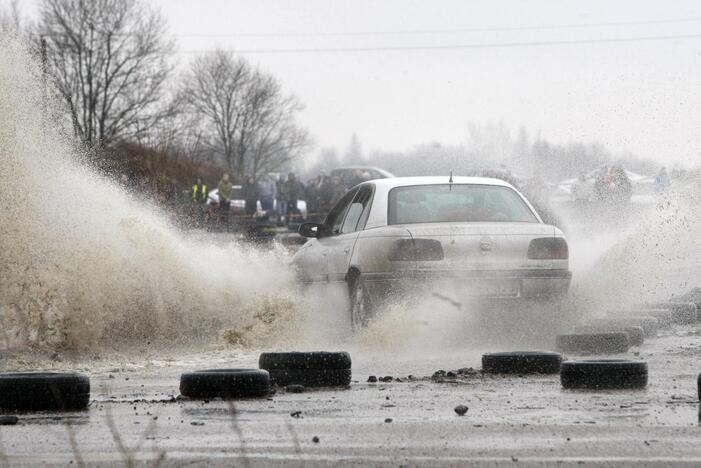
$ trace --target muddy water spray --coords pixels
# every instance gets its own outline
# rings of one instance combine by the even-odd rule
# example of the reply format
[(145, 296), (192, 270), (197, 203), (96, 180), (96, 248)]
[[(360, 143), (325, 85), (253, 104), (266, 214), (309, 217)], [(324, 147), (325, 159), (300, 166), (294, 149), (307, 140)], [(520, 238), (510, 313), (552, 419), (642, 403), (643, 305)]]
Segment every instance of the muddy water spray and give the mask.
[(79, 161), (81, 156), (56, 125), (45, 118), (47, 106), (43, 98), (39, 69), (23, 45), (12, 38), (2, 37), (0, 44), (0, 184), (3, 188), (0, 197), (0, 327), (5, 347), (21, 348), (31, 345), (74, 348), (94, 347), (104, 343), (159, 341), (180, 342), (203, 337), (211, 338), (223, 328), (248, 327), (253, 318), (247, 305), (265, 294), (269, 296), (269, 309), (275, 309), (276, 297), (281, 297), (281, 311), (286, 312), (295, 305), (286, 292), (292, 279), (281, 252), (262, 253), (230, 243), (219, 246), (194, 243), (177, 234), (164, 219), (112, 183), (94, 173)]
[(697, 274), (701, 266), (701, 253), (698, 240), (701, 233), (701, 202), (697, 194), (699, 181), (692, 181), (689, 185), (666, 197), (657, 199), (654, 206), (635, 221), (635, 227), (624, 234), (594, 262), (592, 266), (579, 274), (573, 292), (580, 307), (588, 312), (595, 314), (624, 309), (646, 301), (670, 300), (701, 284)]

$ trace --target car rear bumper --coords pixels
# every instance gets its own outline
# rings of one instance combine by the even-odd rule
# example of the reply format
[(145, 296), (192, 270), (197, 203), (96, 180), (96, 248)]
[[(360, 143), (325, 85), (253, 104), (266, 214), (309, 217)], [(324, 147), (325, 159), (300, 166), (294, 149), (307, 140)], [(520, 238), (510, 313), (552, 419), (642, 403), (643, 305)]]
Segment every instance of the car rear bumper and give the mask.
[(407, 271), (384, 273), (364, 273), (363, 276), (370, 294), (373, 298), (382, 299), (396, 295), (403, 295), (417, 290), (449, 288), (462, 296), (489, 298), (542, 298), (562, 296), (568, 291), (572, 276), (570, 271), (562, 269), (534, 269), (530, 270), (485, 270), (463, 271)]

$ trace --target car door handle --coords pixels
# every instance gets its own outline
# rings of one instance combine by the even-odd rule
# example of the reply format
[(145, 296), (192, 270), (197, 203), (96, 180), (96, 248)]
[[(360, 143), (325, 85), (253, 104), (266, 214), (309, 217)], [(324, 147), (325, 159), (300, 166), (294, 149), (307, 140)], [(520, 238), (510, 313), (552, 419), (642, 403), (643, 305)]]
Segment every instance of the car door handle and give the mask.
[(348, 254), (350, 251), (350, 247), (344, 249), (344, 253)]

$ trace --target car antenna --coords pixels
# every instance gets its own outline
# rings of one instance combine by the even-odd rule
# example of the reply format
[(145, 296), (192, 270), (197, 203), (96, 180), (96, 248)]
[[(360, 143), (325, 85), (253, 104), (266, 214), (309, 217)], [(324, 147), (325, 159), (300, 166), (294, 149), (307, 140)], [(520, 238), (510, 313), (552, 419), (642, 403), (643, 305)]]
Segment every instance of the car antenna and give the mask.
[(452, 191), (453, 177), (453, 172), (451, 169), (449, 179), (449, 191)]

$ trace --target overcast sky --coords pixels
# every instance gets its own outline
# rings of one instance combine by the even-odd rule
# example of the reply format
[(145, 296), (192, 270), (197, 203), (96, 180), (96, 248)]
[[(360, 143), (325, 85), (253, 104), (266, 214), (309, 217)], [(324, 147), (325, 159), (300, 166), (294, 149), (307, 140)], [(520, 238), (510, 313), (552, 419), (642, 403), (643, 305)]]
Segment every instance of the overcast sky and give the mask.
[[(626, 150), (670, 164), (676, 161), (686, 165), (701, 163), (701, 1), (496, 1), (436, 0), (425, 1), (375, 0), (150, 0), (163, 11), (178, 42), (180, 63), (185, 65), (195, 52), (221, 47), (235, 49), (275, 76), (307, 105), (302, 117), (319, 146), (345, 147), (355, 130), (365, 149), (404, 150), (421, 143), (436, 141), (449, 144), (466, 142), (468, 122), (503, 122), (515, 132), (520, 126), (556, 142), (599, 140), (616, 152)], [(587, 41), (617, 38), (645, 38), (649, 40), (529, 46), (395, 50), (382, 48)], [(366, 48), (371, 50), (349, 52), (308, 50)], [(700, 37), (654, 40), (648, 38), (693, 35)], [(303, 49), (308, 52), (272, 53), (280, 49)], [(35, 0), (29, 0), (22, 7), (29, 13)]]

